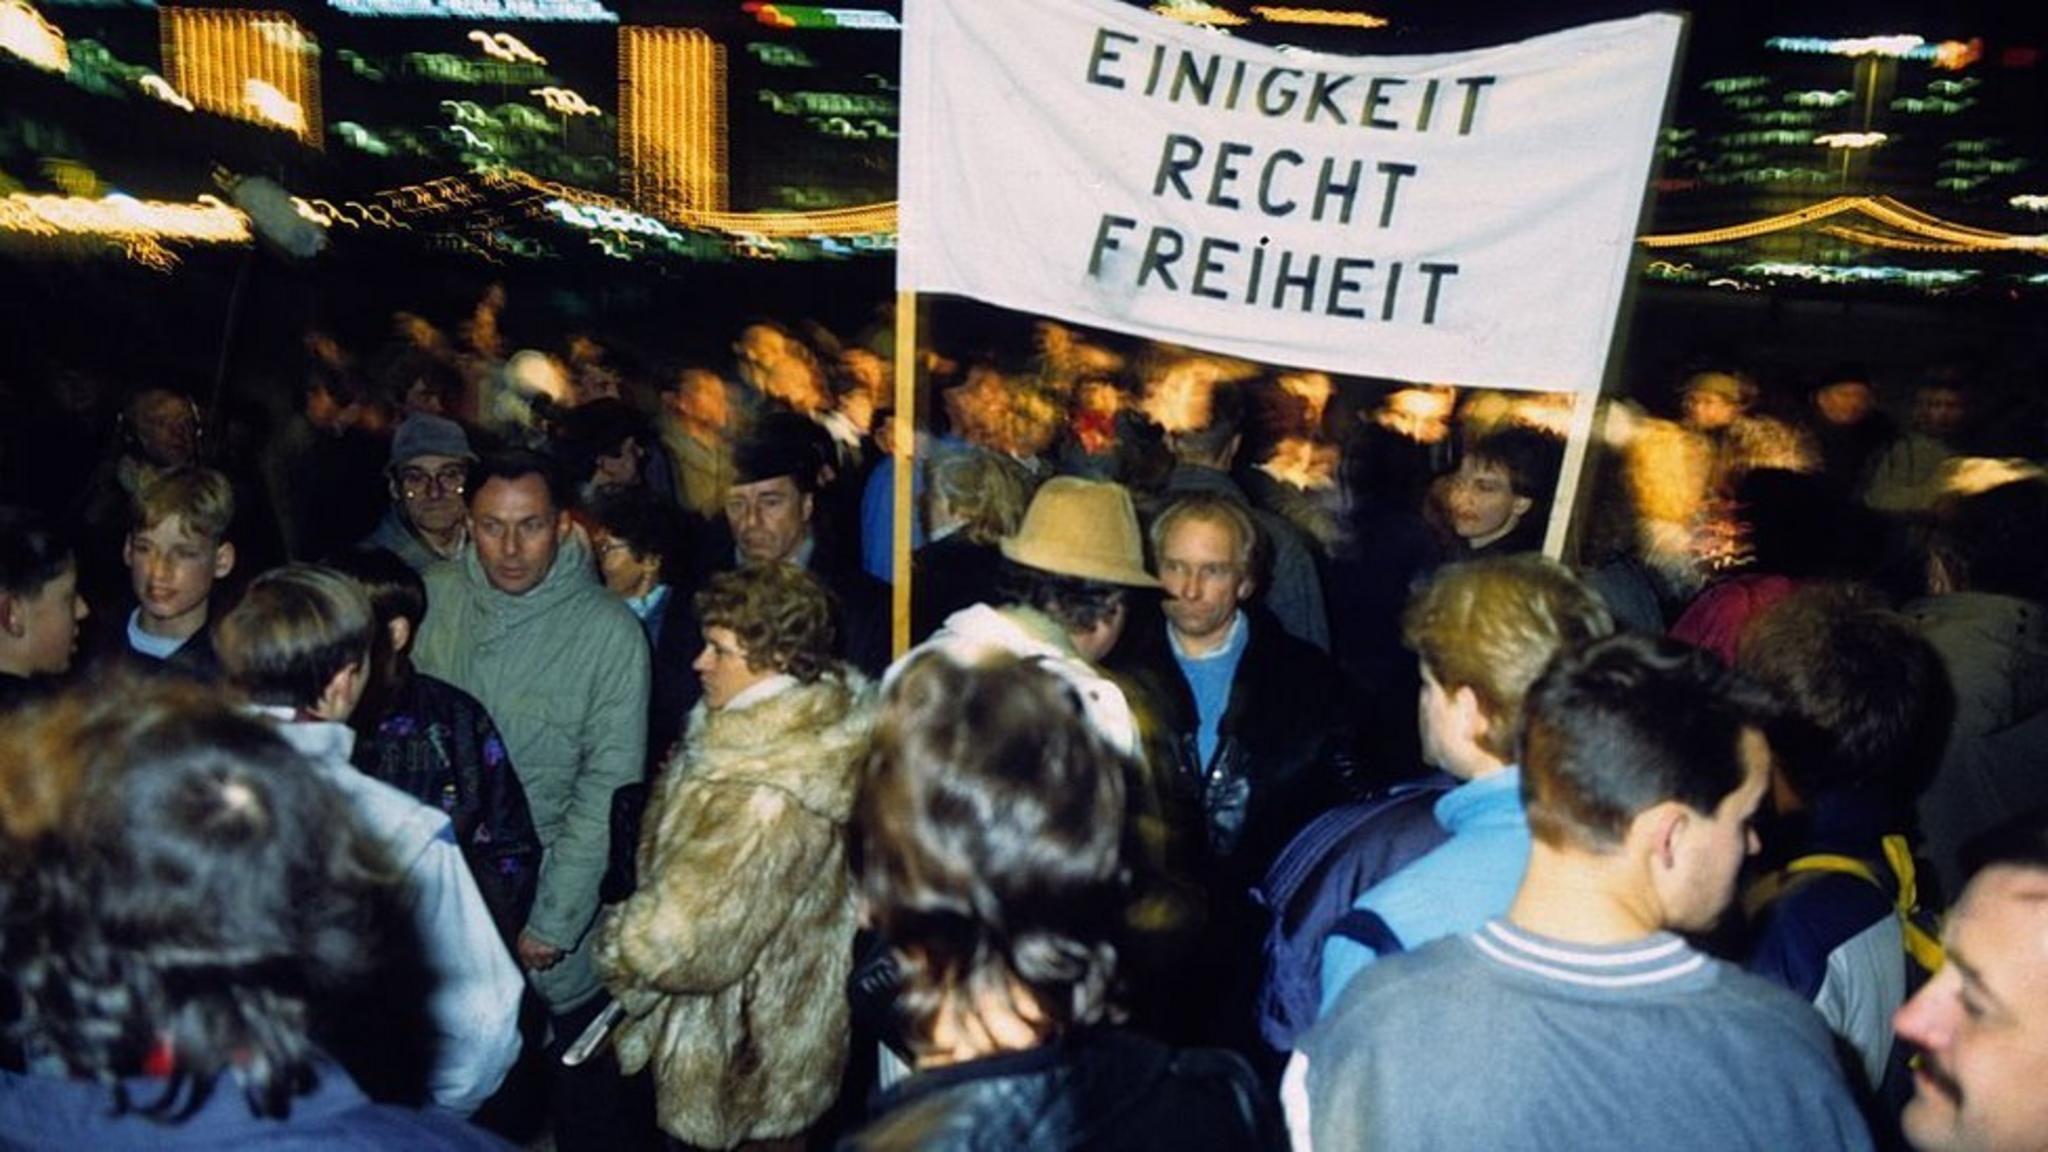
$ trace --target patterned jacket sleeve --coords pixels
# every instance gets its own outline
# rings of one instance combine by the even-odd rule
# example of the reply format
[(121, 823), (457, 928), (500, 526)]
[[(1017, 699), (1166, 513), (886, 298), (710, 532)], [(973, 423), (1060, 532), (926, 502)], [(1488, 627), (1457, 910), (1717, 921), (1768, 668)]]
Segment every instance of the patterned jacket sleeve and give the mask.
[(459, 810), (453, 817), (460, 844), (501, 934), (509, 941), (515, 941), (532, 908), (543, 853), (524, 791), (503, 741), (486, 709), (472, 698), (465, 697), (465, 715), (458, 720), (453, 756), (460, 782)]

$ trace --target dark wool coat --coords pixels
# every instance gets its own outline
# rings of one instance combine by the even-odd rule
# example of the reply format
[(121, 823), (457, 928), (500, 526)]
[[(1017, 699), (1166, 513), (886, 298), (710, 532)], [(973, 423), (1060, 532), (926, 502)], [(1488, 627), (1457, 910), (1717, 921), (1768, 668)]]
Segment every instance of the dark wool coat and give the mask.
[(874, 710), (871, 686), (857, 671), (843, 666), (811, 684), (801, 684), (739, 710), (693, 709), (680, 754), (657, 780), (641, 833), (638, 890), (600, 923), (595, 957), (600, 973), (627, 1013), (614, 1038), (625, 1072), (653, 1066), (661, 1128), (689, 1145), (712, 1149), (798, 1134), (824, 1114), (838, 1092), (848, 1044), (847, 980), (856, 921), (845, 847), (859, 761), (866, 751)]

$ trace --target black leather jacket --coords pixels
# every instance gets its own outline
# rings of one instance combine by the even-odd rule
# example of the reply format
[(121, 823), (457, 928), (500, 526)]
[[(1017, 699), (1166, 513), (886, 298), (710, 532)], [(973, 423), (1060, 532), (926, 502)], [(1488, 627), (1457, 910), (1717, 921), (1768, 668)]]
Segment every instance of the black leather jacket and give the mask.
[(1162, 626), (1133, 627), (1112, 656), (1111, 667), (1134, 687), (1133, 703), (1154, 761), (1175, 766), (1174, 780), (1202, 819), (1207, 847), (1232, 891), (1259, 880), (1275, 855), (1303, 825), (1327, 809), (1361, 794), (1362, 770), (1355, 757), (1357, 701), (1333, 658), (1288, 634), (1265, 609), (1246, 608), (1249, 635), (1219, 727), (1217, 748), (1205, 765), (1197, 749), (1198, 718), (1194, 697), (1176, 662)]
[(1276, 1108), (1241, 1057), (1221, 1050), (1171, 1048), (1127, 1030), (1107, 1028), (1087, 1030), (1035, 1049), (1004, 1054), (922, 1072), (882, 1094), (876, 1102), (877, 1120), (839, 1144), (839, 1152), (1053, 1152), (1083, 1149), (1100, 1152), (1146, 1149), (1228, 1152), (1286, 1148)]

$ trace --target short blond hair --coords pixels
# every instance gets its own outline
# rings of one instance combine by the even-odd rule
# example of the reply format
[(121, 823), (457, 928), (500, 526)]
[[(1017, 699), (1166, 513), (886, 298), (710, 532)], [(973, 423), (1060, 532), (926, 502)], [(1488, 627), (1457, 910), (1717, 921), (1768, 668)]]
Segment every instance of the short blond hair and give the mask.
[(337, 672), (366, 661), (371, 649), (375, 617), (367, 593), (357, 581), (336, 569), (307, 564), (292, 564), (264, 573), (252, 583), (240, 602), (216, 624), (213, 636), (215, 648), (230, 681), (258, 703), (283, 707), (308, 707), (318, 702)]
[(222, 543), (234, 518), (236, 507), (232, 485), (222, 473), (205, 467), (187, 467), (168, 471), (141, 487), (132, 501), (132, 530), (147, 531), (173, 518), (179, 518), (188, 532), (215, 545)]
[(1613, 633), (1613, 620), (1602, 600), (1562, 564), (1534, 553), (1474, 560), (1445, 567), (1411, 599), (1403, 618), (1404, 640), (1444, 691), (1471, 688), (1489, 721), (1479, 746), (1500, 760), (1513, 759), (1521, 731), (1523, 706), (1530, 687), (1558, 652)]
[(1148, 531), (1148, 539), (1156, 565), (1169, 533), (1183, 521), (1203, 522), (1226, 527), (1234, 537), (1234, 556), (1241, 575), (1262, 582), (1266, 558), (1265, 540), (1249, 508), (1239, 500), (1214, 493), (1200, 492), (1179, 498), (1154, 519)]

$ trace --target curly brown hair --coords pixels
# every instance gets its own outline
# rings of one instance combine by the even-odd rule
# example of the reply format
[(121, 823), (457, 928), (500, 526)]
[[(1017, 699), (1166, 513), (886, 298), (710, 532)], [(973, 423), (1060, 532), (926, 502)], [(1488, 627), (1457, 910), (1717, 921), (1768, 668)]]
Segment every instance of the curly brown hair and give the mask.
[(713, 576), (693, 600), (701, 628), (729, 628), (745, 650), (747, 663), (754, 668), (788, 674), (805, 683), (816, 681), (833, 662), (833, 647), (836, 634), (832, 596), (817, 578), (797, 565), (779, 561), (745, 566)]

